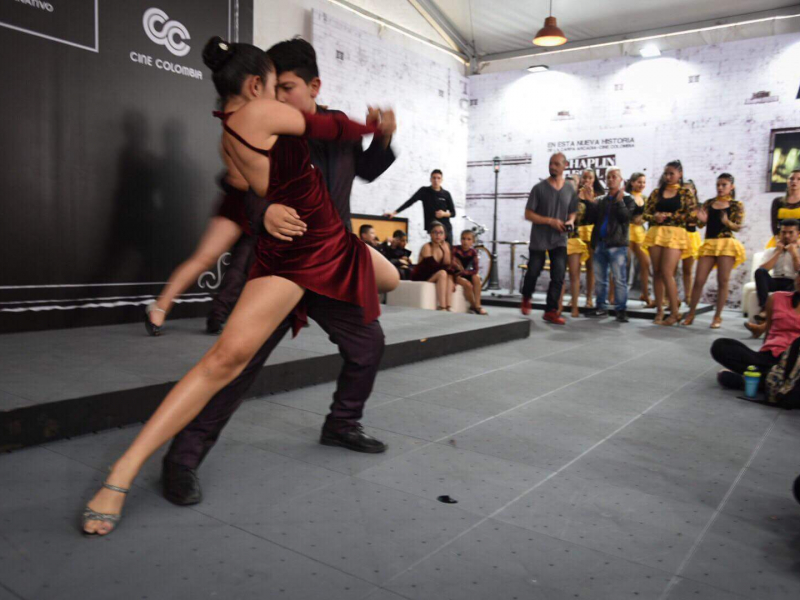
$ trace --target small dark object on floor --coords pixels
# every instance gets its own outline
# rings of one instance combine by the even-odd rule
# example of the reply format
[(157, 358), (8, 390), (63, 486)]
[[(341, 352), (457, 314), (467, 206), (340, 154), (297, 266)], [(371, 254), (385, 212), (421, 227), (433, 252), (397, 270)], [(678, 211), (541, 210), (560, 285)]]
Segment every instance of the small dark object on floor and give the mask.
[(443, 503), (452, 504), (456, 504), (458, 501), (454, 499), (448, 495), (442, 495), (437, 498), (438, 501)]
[(456, 442), (455, 439), (451, 439), (447, 442), (452, 446), (454, 447), (456, 446)]
[(743, 376), (728, 370), (723, 370), (717, 373), (717, 380), (720, 385), (726, 389), (739, 390), (744, 390), (744, 381)]

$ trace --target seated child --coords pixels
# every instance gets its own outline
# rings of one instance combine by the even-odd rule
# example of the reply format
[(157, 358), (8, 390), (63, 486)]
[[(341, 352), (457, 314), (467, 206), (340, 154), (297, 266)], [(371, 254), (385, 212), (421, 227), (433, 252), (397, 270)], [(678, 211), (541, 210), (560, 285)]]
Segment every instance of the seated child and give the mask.
[(485, 315), (489, 314), (481, 307), (481, 296), (482, 282), (478, 274), (479, 260), (477, 252), (474, 248), (474, 233), (470, 230), (464, 230), (461, 234), (461, 245), (453, 247), (453, 257), (460, 271), (456, 277), (456, 282), (464, 288), (464, 294), (470, 305), (470, 311), (479, 315)]

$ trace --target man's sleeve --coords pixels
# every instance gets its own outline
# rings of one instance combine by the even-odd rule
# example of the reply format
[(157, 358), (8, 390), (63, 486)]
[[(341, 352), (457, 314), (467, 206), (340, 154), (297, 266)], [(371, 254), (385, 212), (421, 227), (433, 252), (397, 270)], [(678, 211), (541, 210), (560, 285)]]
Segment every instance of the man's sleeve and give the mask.
[(526, 206), (526, 210), (529, 210), (533, 212), (536, 212), (538, 205), (538, 199), (536, 191), (537, 189), (535, 185), (531, 190)]
[(395, 212), (399, 213), (411, 206), (418, 201), (422, 199), (424, 187), (421, 187), (413, 196), (398, 208)]
[(384, 147), (384, 139), (376, 135), (368, 148), (365, 152), (360, 142), (354, 145), (355, 158), (356, 176), (369, 182), (373, 181), (381, 175), (392, 165), (396, 158), (391, 146)]
[[(568, 210), (568, 214), (572, 214), (577, 212), (578, 208), (578, 202), (579, 202), (578, 198), (577, 193), (573, 190), (570, 201)], [(569, 185), (566, 182), (565, 185)]]
[(456, 211), (452, 197), (450, 193), (448, 191), (447, 196), (447, 202), (448, 210), (450, 213), (451, 218), (456, 216)]

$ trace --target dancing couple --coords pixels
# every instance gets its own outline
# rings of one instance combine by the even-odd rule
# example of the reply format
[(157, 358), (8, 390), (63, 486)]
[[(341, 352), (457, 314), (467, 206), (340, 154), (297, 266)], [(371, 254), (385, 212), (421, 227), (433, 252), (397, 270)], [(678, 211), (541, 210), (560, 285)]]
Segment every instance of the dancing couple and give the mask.
[[(376, 251), (367, 247), (347, 230), (327, 190), (321, 171), (312, 164), (308, 138), (345, 145), (369, 134), (388, 139), (394, 130), (394, 118), (371, 110), (367, 125), (356, 124), (339, 112), (302, 111), (276, 100), (276, 71), (268, 54), (249, 44), (233, 44), (213, 37), (204, 48), (203, 60), (211, 70), (220, 101), (223, 130), (221, 147), (229, 185), (240, 191), (251, 190), (274, 206), (283, 206), (296, 224), (279, 237), (264, 232), (259, 236), (248, 281), (218, 341), (169, 393), (124, 454), (115, 462), (104, 483), (83, 512), (83, 532), (92, 535), (108, 535), (118, 523), (126, 494), (146, 460), (163, 444), (178, 434), (164, 462), (164, 473), (195, 486), (196, 498), (180, 498), (182, 505), (199, 502), (199, 488), (194, 471), (211, 448), (268, 355), (291, 327), (296, 334), (309, 315), (319, 322), (346, 358), (332, 406), (322, 430), (321, 442), (364, 452), (383, 452), (386, 445), (364, 433), (359, 423), (365, 402), (371, 391), (384, 345), (379, 321), (378, 291), (391, 291), (400, 282), (395, 268)], [(263, 222), (267, 232), (276, 226), (267, 209)]]

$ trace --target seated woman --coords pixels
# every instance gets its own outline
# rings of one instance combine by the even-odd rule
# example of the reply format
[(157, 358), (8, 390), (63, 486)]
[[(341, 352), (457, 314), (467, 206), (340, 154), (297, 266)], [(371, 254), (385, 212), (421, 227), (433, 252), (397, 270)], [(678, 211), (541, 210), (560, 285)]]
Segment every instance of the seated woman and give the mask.
[(744, 389), (743, 373), (751, 365), (756, 367), (762, 374), (759, 384), (761, 389), (764, 387), (766, 372), (779, 362), (781, 354), (800, 336), (800, 272), (795, 276), (795, 292), (776, 292), (770, 296), (767, 305), (766, 337), (764, 343), (758, 351), (753, 350), (738, 340), (729, 338), (722, 338), (715, 340), (711, 347), (712, 358), (726, 368), (718, 373), (718, 382), (724, 387), (732, 389)]
[(479, 315), (485, 315), (489, 314), (481, 307), (481, 298), (482, 282), (478, 273), (479, 269), (479, 258), (474, 246), (475, 241), (473, 230), (464, 230), (461, 234), (461, 245), (453, 247), (453, 253), (454, 263), (458, 270), (456, 282), (464, 288), (464, 294), (470, 306), (470, 311)]
[(452, 312), (452, 295), (455, 290), (454, 276), (457, 270), (452, 263), (452, 254), (450, 246), (446, 241), (446, 234), (443, 224), (437, 221), (433, 221), (429, 230), (431, 241), (425, 244), (420, 251), (418, 264), (414, 267), (411, 277), (412, 281), (428, 281), (436, 284), (437, 310), (444, 310)]
[(716, 266), (718, 283), (716, 309), (710, 328), (718, 329), (722, 322), (722, 311), (728, 298), (730, 272), (744, 262), (746, 258), (745, 250), (742, 244), (734, 237), (734, 233), (742, 227), (744, 215), (743, 204), (735, 199), (736, 194), (733, 176), (728, 173), (722, 173), (717, 180), (717, 198), (706, 201), (697, 214), (699, 228), (706, 227), (705, 241), (698, 250), (699, 256), (695, 281), (690, 304), (690, 310), (682, 325), (692, 325), (696, 315), (696, 308), (711, 270)]

